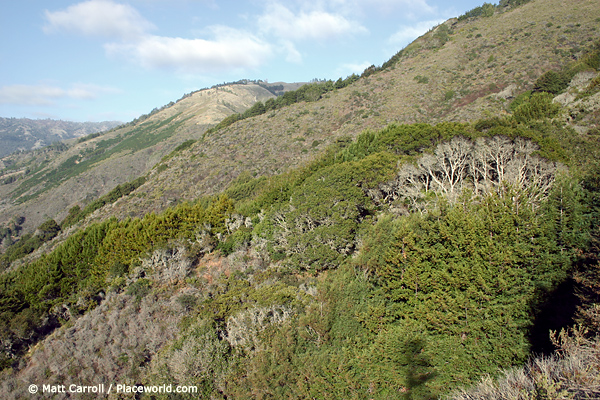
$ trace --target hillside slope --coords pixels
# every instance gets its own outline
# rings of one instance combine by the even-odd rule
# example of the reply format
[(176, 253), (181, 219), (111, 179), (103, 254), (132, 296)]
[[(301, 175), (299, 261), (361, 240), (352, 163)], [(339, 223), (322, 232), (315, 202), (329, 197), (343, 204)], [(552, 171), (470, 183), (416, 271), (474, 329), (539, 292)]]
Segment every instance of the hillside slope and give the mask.
[(363, 77), (348, 87), (330, 92), (316, 102), (303, 102), (242, 121), (212, 134), (167, 162), (165, 170), (153, 172), (146, 184), (139, 189), (138, 197), (120, 201), (104, 215), (142, 215), (148, 211), (159, 211), (176, 199), (189, 200), (224, 189), (228, 183), (244, 171), (256, 176), (270, 175), (307, 162), (327, 146), (344, 137), (355, 137), (365, 129), (380, 129), (392, 122), (407, 123), (475, 120), (492, 115), (508, 115), (508, 104), (519, 94), (531, 89), (536, 79), (548, 70), (556, 69), (577, 57), (598, 38), (598, 11), (594, 0), (578, 0), (567, 4), (558, 0), (537, 0), (486, 18), (448, 21), (419, 38), (396, 55), (388, 67), (371, 75)]
[[(0, 386), (7, 398), (24, 398), (30, 384), (65, 384), (191, 385), (200, 391), (184, 398), (238, 399), (321, 398), (387, 399), (394, 398), (432, 400), (511, 367), (523, 366), (534, 352), (553, 352), (549, 332), (577, 323), (597, 333), (600, 298), (600, 154), (598, 120), (600, 105), (600, 48), (597, 33), (600, 11), (591, 0), (572, 2), (567, 16), (562, 1), (535, 0), (515, 8), (498, 8), (494, 15), (448, 21), (417, 40), (382, 68), (373, 68), (348, 87), (332, 88), (317, 98), (259, 112), (212, 129), (161, 157), (139, 187), (112, 197), (74, 224), (48, 224), (33, 236), (47, 241), (32, 257), (7, 266), (0, 276)], [(175, 103), (127, 130), (135, 140), (180, 131), (198, 115)], [(523, 19), (533, 29), (560, 29), (574, 22), (564, 48), (556, 48), (553, 33), (512, 37), (511, 19), (519, 30)], [(473, 41), (507, 38), (504, 44), (479, 49), (491, 65), (483, 74), (478, 55), (468, 56)], [(531, 398), (548, 398), (562, 390), (560, 379), (531, 384)], [(106, 162), (134, 146), (126, 137), (107, 150)], [(535, 75), (511, 75), (505, 65), (493, 65), (496, 55)], [(453, 71), (434, 68), (451, 57), (462, 60)], [(145, 399), (167, 399), (175, 396), (149, 393), (136, 396)], [(582, 350), (587, 353), (595, 343), (585, 338)], [(593, 382), (579, 391), (595, 394)]]
[[(64, 218), (68, 209), (76, 204), (84, 204), (105, 194), (118, 185), (144, 175), (163, 157), (184, 141), (201, 138), (204, 132), (230, 114), (244, 111), (257, 101), (263, 101), (275, 96), (269, 91), (255, 84), (216, 87), (196, 92), (171, 105), (133, 122), (100, 135), (91, 135), (81, 139), (72, 146), (59, 148), (57, 152), (52, 149), (43, 149), (33, 152), (6, 157), (2, 161), (4, 167), (0, 173), (4, 184), (0, 185), (0, 222), (5, 222), (17, 216), (25, 216), (24, 230), (31, 230), (49, 218), (60, 220)], [(10, 176), (18, 178), (6, 180)]]
[[(391, 122), (407, 123), (475, 120), (488, 115), (506, 115), (509, 102), (518, 94), (530, 89), (539, 76), (576, 58), (597, 38), (597, 11), (593, 0), (582, 0), (566, 3), (555, 0), (537, 0), (515, 8), (501, 8), (492, 16), (459, 20), (451, 19), (416, 40), (392, 58), (384, 69), (370, 75), (369, 68), (358, 81), (348, 87), (327, 93), (316, 102), (303, 102), (239, 122), (205, 137), (205, 130), (234, 112), (240, 112), (254, 103), (273, 97), (265, 88), (248, 85), (238, 85), (201, 91), (155, 113), (148, 119), (74, 147), (57, 158), (41, 158), (53, 161), (38, 172), (39, 159), (30, 169), (36, 173), (30, 178), (7, 185), (0, 185), (0, 223), (21, 215), (26, 217), (26, 229), (31, 230), (48, 218), (62, 219), (72, 205), (82, 205), (108, 192), (116, 186), (145, 174), (176, 146), (188, 139), (203, 139), (153, 173), (137, 197), (103, 215), (114, 214), (120, 217), (161, 210), (176, 200), (187, 200), (218, 192), (243, 171), (256, 175), (269, 175), (302, 164), (315, 157), (325, 147), (342, 137), (354, 137), (365, 129), (380, 129)], [(132, 140), (152, 143), (116, 146), (130, 134)], [(73, 162), (87, 161), (68, 174), (55, 172), (73, 169)], [(4, 169), (3, 175), (19, 176), (13, 169)], [(20, 174), (28, 167), (22, 165), (16, 168)]]

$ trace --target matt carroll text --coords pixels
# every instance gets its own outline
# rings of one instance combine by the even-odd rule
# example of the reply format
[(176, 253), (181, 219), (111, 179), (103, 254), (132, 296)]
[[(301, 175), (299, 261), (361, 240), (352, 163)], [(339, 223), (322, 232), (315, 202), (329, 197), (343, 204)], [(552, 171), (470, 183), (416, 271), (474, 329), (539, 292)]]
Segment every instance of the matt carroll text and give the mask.
[[(112, 389), (117, 393), (198, 393), (198, 386), (181, 386), (165, 385), (155, 386), (111, 384), (106, 387), (104, 384), (92, 385), (79, 385), (75, 384), (67, 385), (56, 385), (44, 384), (42, 387), (42, 393), (47, 393), (51, 394), (60, 393), (86, 393), (101, 394), (103, 393), (110, 394)], [(31, 394), (38, 393), (39, 388), (36, 384), (31, 384), (28, 389)]]
[[(106, 393), (104, 384), (92, 385), (79, 385), (75, 384), (67, 385), (55, 385), (44, 384), (42, 387), (42, 393), (96, 393)], [(110, 392), (110, 387), (109, 390), (108, 392)]]

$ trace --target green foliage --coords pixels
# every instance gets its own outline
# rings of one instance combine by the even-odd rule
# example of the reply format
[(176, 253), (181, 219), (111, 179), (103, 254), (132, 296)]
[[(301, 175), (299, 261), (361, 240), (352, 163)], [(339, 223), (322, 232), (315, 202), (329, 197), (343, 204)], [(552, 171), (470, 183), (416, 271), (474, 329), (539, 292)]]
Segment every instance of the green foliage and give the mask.
[(141, 278), (128, 287), (126, 293), (131, 296), (134, 296), (137, 302), (140, 302), (142, 298), (149, 294), (151, 287), (151, 282), (145, 278)]
[[(422, 154), (434, 154), (437, 146), (459, 136), (472, 141), (482, 137), (529, 138), (540, 146), (537, 155), (567, 162), (576, 147), (593, 146), (560, 125), (540, 119), (552, 114), (544, 94), (533, 94), (515, 107), (516, 118), (490, 118), (471, 125), (459, 123), (392, 125), (380, 130), (363, 132), (352, 142), (342, 139), (309, 164), (276, 176), (255, 178), (249, 173), (241, 173), (221, 196), (177, 205), (159, 214), (151, 213), (141, 218), (105, 221), (77, 232), (48, 255), (0, 277), (0, 339), (22, 353), (56, 305), (67, 304), (75, 314), (96, 306), (95, 294), (111, 285), (123, 285), (126, 276), (148, 254), (175, 241), (186, 245), (194, 256), (214, 250), (227, 257), (227, 274), (208, 270), (211, 281), (202, 283), (202, 296), (179, 295), (176, 300), (187, 314), (178, 337), (153, 358), (144, 379), (153, 384), (176, 382), (200, 386), (203, 397), (252, 398), (311, 398), (434, 399), (487, 373), (523, 362), (528, 357), (535, 325), (551, 292), (566, 279), (578, 256), (588, 251), (593, 235), (596, 177), (593, 173), (582, 185), (568, 175), (558, 177), (546, 200), (534, 204), (525, 192), (504, 185), (494, 195), (471, 197), (467, 191), (450, 206), (441, 195), (435, 206), (420, 213), (402, 215), (372, 194), (397, 177), (398, 166), (421, 159)], [(143, 277), (124, 289), (139, 302), (153, 290), (157, 297), (164, 288)], [(317, 98), (320, 85), (311, 85), (301, 95)], [(588, 284), (595, 276), (592, 271), (581, 278)], [(265, 109), (276, 106), (275, 101), (264, 103)], [(56, 229), (50, 221), (44, 231)], [(80, 208), (69, 213), (78, 216)]]
[[(96, 293), (106, 288), (108, 277), (118, 277), (129, 273), (132, 265), (139, 263), (140, 257), (176, 238), (192, 239), (203, 230), (210, 237), (227, 233), (226, 221), (233, 209), (233, 203), (225, 195), (208, 201), (206, 205), (183, 203), (158, 215), (151, 213), (140, 219), (129, 219), (119, 222), (113, 219), (94, 224), (73, 234), (49, 254), (0, 276), (0, 325), (10, 326), (9, 320), (19, 321), (31, 312), (40, 316), (37, 323), (31, 323), (25, 331), (6, 330), (0, 339), (14, 342), (13, 351), (20, 352), (32, 337), (37, 338), (41, 323), (48, 320), (50, 311), (56, 304), (69, 304), (72, 313), (83, 312), (97, 305)], [(150, 290), (144, 279), (130, 287), (130, 294), (139, 300)], [(43, 225), (45, 238), (57, 231), (57, 225), (49, 221)]]
[(506, 6), (516, 7), (527, 3), (531, 1), (532, 0), (500, 0), (499, 5), (499, 7), (508, 7)]
[(194, 385), (199, 389), (198, 393), (190, 396), (178, 395), (182, 397), (173, 397), (174, 393), (153, 394), (152, 398), (160, 399), (187, 398), (210, 398), (213, 393), (217, 391), (220, 383), (218, 380), (228, 368), (227, 361), (227, 356), (230, 350), (229, 346), (225, 340), (220, 340), (213, 325), (202, 320), (196, 322), (182, 332), (181, 337), (170, 346), (162, 351), (152, 362), (152, 369), (149, 378), (149, 384), (156, 385), (171, 385), (175, 382), (179, 385)]
[(455, 123), (442, 123), (435, 126), (423, 123), (419, 124), (403, 125), (391, 124), (378, 132), (367, 131), (361, 134), (354, 143), (340, 153), (340, 159), (346, 161), (361, 159), (367, 155), (379, 152), (384, 151), (397, 155), (413, 155), (418, 154), (424, 150), (429, 148), (444, 140), (448, 140), (458, 135), (469, 137), (473, 137), (478, 134), (467, 124)]
[(279, 207), (273, 209), (259, 229), (268, 232), (265, 237), (274, 241), (272, 251), (276, 253), (284, 253), (291, 264), (300, 268), (316, 271), (337, 267), (345, 256), (352, 252), (354, 235), (359, 222), (369, 213), (364, 193), (355, 184), (357, 177), (353, 162), (324, 168), (307, 179), (291, 193), (290, 200)]
[(12, 321), (29, 321), (25, 323), (19, 323), (19, 329), (11, 328), (0, 332), (3, 341), (12, 342), (11, 351), (19, 354), (23, 346), (43, 335), (44, 330), (54, 328), (52, 320), (47, 313), (55, 304), (62, 304), (70, 299), (73, 305), (71, 312), (84, 311), (94, 302), (89, 297), (79, 303), (76, 295), (89, 286), (91, 263), (107, 230), (113, 221), (108, 221), (101, 224), (94, 225), (69, 237), (50, 254), (42, 257), (36, 261), (4, 274), (0, 279), (0, 324), (10, 328)]
[(188, 294), (183, 294), (177, 298), (178, 303), (185, 309), (183, 310), (189, 311), (195, 307), (197, 303), (197, 299), (196, 296)]
[[(31, 253), (40, 247), (44, 243), (49, 241), (59, 234), (61, 228), (54, 220), (50, 219), (40, 225), (37, 229), (35, 234), (26, 234), (20, 237), (19, 240), (10, 244), (0, 259), (0, 264), (7, 266), (14, 261), (23, 257)], [(9, 235), (13, 232), (10, 228), (5, 230), (4, 234)]]
[[(388, 386), (387, 392), (392, 396), (392, 388), (397, 385), (397, 391), (401, 393), (400, 399), (432, 399), (436, 398), (427, 384), (436, 377), (434, 366), (428, 353), (429, 345), (420, 333), (408, 331), (397, 326), (393, 326), (378, 335), (374, 344), (371, 357), (378, 357), (381, 362), (373, 369), (377, 371), (378, 383), (383, 387)], [(387, 382), (396, 384), (388, 385)]]
[(547, 72), (537, 79), (534, 85), (534, 91), (539, 92), (545, 92), (556, 95), (562, 92), (567, 88), (569, 83), (572, 78), (571, 74), (557, 72), (552, 70)]
[(553, 96), (549, 93), (534, 93), (529, 99), (529, 100), (516, 107), (513, 113), (514, 119), (518, 122), (526, 124), (534, 121), (557, 116), (561, 109), (560, 105), (556, 103), (553, 103)]
[(513, 112), (521, 105), (529, 101), (531, 97), (532, 93), (531, 91), (526, 91), (516, 96), (514, 100), (510, 103), (509, 108), (510, 111)]
[(61, 224), (65, 228), (72, 225), (82, 218), (81, 214), (82, 212), (81, 208), (79, 205), (75, 205), (69, 209), (67, 216), (64, 218)]
[(450, 34), (452, 33), (449, 27), (445, 24), (441, 24), (436, 28), (435, 29), (433, 36), (435, 38), (438, 40), (438, 46), (440, 47), (450, 40)]
[(102, 135), (102, 132), (95, 132), (79, 138), (77, 141), (77, 143), (82, 143), (90, 140), (94, 138), (98, 137)]
[(44, 242), (48, 241), (55, 237), (60, 232), (61, 228), (53, 219), (50, 219), (40, 225), (37, 229), (37, 236), (39, 236), (40, 240)]
[(496, 6), (490, 3), (484, 3), (484, 4), (473, 9), (458, 17), (458, 20), (461, 21), (471, 18), (484, 17), (489, 17), (493, 16), (496, 8)]
[(534, 91), (550, 93), (556, 95), (562, 93), (568, 86), (570, 82), (577, 73), (587, 70), (597, 71), (600, 67), (600, 43), (596, 43), (590, 48), (586, 49), (584, 55), (577, 61), (571, 62), (558, 71), (552, 70), (548, 71), (538, 78), (534, 84)]
[(467, 384), (474, 376), (494, 372), (497, 366), (508, 366), (524, 361), (528, 355), (528, 329), (532, 326), (537, 304), (558, 284), (565, 279), (575, 252), (566, 252), (554, 236), (561, 228), (554, 222), (533, 213), (524, 195), (517, 192), (502, 198), (492, 196), (479, 205), (468, 200), (459, 206), (443, 208), (438, 212), (425, 215), (415, 214), (397, 221), (392, 231), (396, 239), (381, 262), (386, 243), (368, 248), (377, 255), (366, 257), (369, 265), (378, 265), (375, 269), (381, 289), (380, 295), (385, 304), (385, 317), (399, 326), (426, 332), (432, 347), (428, 352), (438, 373), (434, 383), (438, 390), (451, 383)]
[[(172, 152), (165, 156), (161, 159), (161, 163), (163, 163), (168, 160), (175, 156), (177, 154), (188, 148), (190, 148), (195, 142), (196, 144), (196, 140), (190, 139), (183, 142), (176, 147)], [(158, 168), (159, 168), (165, 164), (159, 164)]]
[[(164, 120), (153, 123), (142, 123), (127, 133), (126, 137), (117, 137), (100, 141), (96, 144), (95, 148), (90, 148), (89, 153), (84, 154), (83, 159), (78, 155), (69, 158), (54, 170), (40, 170), (24, 180), (10, 195), (19, 202), (24, 202), (58, 185), (63, 181), (83, 173), (99, 162), (107, 159), (116, 154), (126, 151), (135, 152), (155, 145), (172, 136), (178, 128), (186, 120), (173, 121), (180, 116), (178, 114)], [(45, 183), (41, 189), (30, 194), (25, 194), (42, 183)]]
[(284, 322), (266, 327), (260, 334), (261, 347), (252, 353), (250, 357), (237, 358), (226, 380), (228, 384), (225, 392), (229, 398), (251, 398), (251, 394), (259, 392), (277, 398), (363, 398), (368, 395), (372, 398), (382, 398), (382, 388), (374, 386), (373, 377), (368, 375), (367, 355), (362, 347), (366, 344), (365, 332), (355, 315), (362, 307), (368, 294), (368, 286), (365, 281), (357, 281), (351, 268), (343, 268), (337, 271), (332, 271), (318, 283), (314, 297), (299, 317), (293, 317)]
[(315, 82), (304, 85), (294, 91), (288, 91), (274, 99), (268, 99), (265, 103), (259, 102), (255, 103), (252, 107), (243, 113), (233, 114), (225, 118), (215, 126), (206, 131), (207, 134), (211, 134), (219, 130), (229, 126), (238, 121), (256, 116), (300, 102), (313, 102), (319, 100), (324, 94), (334, 90), (344, 88), (360, 78), (355, 74), (353, 74), (344, 79), (340, 78), (335, 83), (330, 80)]
[(192, 238), (203, 224), (210, 226), (209, 230), (210, 235), (225, 232), (224, 222), (227, 216), (227, 212), (232, 209), (231, 203), (224, 197), (212, 203), (207, 210), (199, 203), (192, 205), (188, 203), (184, 203), (169, 209), (159, 215), (152, 213), (148, 214), (143, 218), (127, 219), (113, 226), (99, 248), (94, 260), (95, 265), (92, 273), (101, 283), (114, 265), (125, 265), (128, 269), (139, 262), (140, 258), (152, 250), (166, 245), (169, 240), (179, 238)]

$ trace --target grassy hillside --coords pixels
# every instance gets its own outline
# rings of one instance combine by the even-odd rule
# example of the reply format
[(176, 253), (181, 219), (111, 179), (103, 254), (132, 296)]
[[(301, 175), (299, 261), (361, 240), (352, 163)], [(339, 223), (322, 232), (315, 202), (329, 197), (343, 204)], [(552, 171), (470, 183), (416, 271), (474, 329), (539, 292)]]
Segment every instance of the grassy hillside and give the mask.
[(493, 16), (462, 20), (450, 20), (421, 37), (400, 52), (382, 69), (372, 74), (368, 72), (350, 86), (324, 93), (318, 101), (305, 101), (240, 121), (209, 135), (166, 163), (138, 192), (138, 197), (117, 205), (110, 213), (122, 217), (128, 215), (142, 215), (148, 210), (159, 211), (176, 199), (191, 200), (205, 194), (213, 194), (223, 190), (230, 181), (245, 171), (257, 176), (267, 176), (307, 162), (340, 138), (355, 137), (365, 129), (381, 129), (391, 122), (407, 123), (475, 120), (492, 115), (504, 116), (510, 113), (509, 105), (514, 98), (532, 88), (537, 78), (548, 70), (557, 69), (593, 45), (598, 36), (598, 14), (593, 1), (578, 1), (567, 5), (561, 1), (546, 0), (528, 3), (520, 7), (504, 9)]
[[(595, 28), (600, 12), (591, 0), (565, 4), (552, 0), (538, 0), (451, 20), (421, 37), (380, 68), (372, 68), (346, 86), (329, 81), (304, 87), (287, 106), (266, 102), (164, 153), (147, 176), (89, 203), (90, 207), (71, 208), (65, 221), (44, 223), (31, 238), (42, 246), (28, 259), (7, 265), (0, 277), (0, 389), (10, 398), (25, 397), (29, 383), (58, 384), (68, 381), (96, 384), (193, 385), (200, 391), (193, 398), (277, 399), (281, 398), (432, 399), (455, 394), (456, 398), (485, 398), (522, 382), (522, 398), (550, 398), (597, 394), (594, 371), (563, 367), (571, 360), (594, 359), (600, 294), (598, 266), (600, 177), (598, 131), (600, 48)], [(162, 134), (184, 131), (198, 115), (176, 103), (129, 127), (127, 135), (100, 154), (98, 164), (149, 143)], [(476, 57), (466, 62), (475, 42), (503, 38), (492, 48), (500, 60), (483, 72)], [(549, 363), (533, 362), (525, 370), (493, 383), (506, 369), (523, 367), (534, 353), (551, 354), (559, 344), (564, 352)], [(571, 52), (555, 46), (553, 29), (578, 19), (565, 42)], [(83, 159), (69, 168), (55, 170), (66, 182), (87, 165)], [(51, 193), (40, 178), (20, 195)], [(539, 72), (529, 77), (505, 71), (509, 65)], [(570, 339), (565, 331), (554, 341), (550, 333), (580, 323)], [(525, 23), (537, 33), (514, 37), (509, 35)], [(569, 387), (568, 373), (584, 379)], [(452, 57), (465, 61), (437, 69)], [(487, 386), (465, 390), (483, 378)], [(146, 394), (140, 398), (171, 398)]]
[(15, 217), (25, 216), (24, 229), (31, 230), (48, 218), (63, 219), (68, 209), (76, 204), (82, 206), (113, 189), (117, 185), (127, 182), (147, 173), (154, 165), (184, 141), (199, 139), (207, 129), (232, 113), (242, 112), (258, 100), (265, 100), (275, 96), (257, 84), (239, 84), (197, 91), (168, 106), (164, 107), (123, 126), (100, 135), (94, 134), (82, 138), (69, 146), (63, 146), (54, 151), (44, 149), (31, 153), (21, 154), (3, 159), (2, 175), (14, 179), (3, 179), (0, 192), (3, 202), (0, 212), (0, 221), (6, 222)]

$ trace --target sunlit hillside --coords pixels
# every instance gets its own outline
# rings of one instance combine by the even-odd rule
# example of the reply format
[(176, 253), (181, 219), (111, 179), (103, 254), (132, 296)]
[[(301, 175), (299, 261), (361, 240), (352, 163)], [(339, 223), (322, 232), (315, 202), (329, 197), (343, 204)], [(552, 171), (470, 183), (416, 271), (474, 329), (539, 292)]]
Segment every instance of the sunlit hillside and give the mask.
[[(193, 388), (195, 394), (99, 392), (105, 398), (309, 399), (599, 399), (597, 359), (600, 297), (600, 128), (600, 11), (595, 0), (504, 0), (497, 6), (487, 3), (430, 30), (383, 64), (335, 81), (315, 81), (283, 92), (247, 81), (196, 92), (117, 129), (62, 148), (34, 153), (10, 166), (23, 177), (3, 185), (0, 273), (0, 390), (6, 398), (27, 398), (32, 385), (55, 387), (71, 381), (83, 385), (175, 386)], [(56, 392), (52, 398), (70, 398), (73, 394)]]

